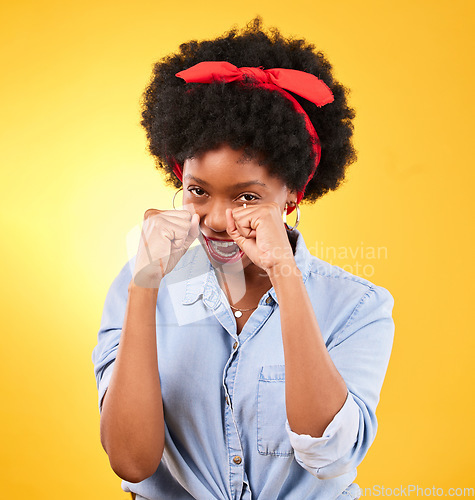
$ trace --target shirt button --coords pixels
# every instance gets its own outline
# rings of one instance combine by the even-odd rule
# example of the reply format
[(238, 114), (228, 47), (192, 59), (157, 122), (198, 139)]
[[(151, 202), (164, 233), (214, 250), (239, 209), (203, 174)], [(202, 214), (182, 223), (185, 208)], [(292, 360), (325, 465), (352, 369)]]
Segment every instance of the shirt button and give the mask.
[(236, 456), (233, 458), (233, 462), (238, 465), (241, 464), (242, 460), (240, 456)]
[(226, 395), (225, 400), (227, 405), (229, 405), (229, 400), (227, 396)]
[(236, 349), (238, 346), (239, 345), (237, 341), (233, 344), (233, 349)]
[(265, 302), (267, 303), (265, 304), (271, 304), (272, 300), (273, 300), (272, 297), (268, 296)]

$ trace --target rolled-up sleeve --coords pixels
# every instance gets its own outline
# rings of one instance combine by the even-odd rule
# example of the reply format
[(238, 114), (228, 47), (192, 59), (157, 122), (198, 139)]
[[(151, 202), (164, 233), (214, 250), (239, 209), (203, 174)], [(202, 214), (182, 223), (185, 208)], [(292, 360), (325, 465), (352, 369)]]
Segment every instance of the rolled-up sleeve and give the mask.
[(334, 335), (328, 349), (331, 358), (347, 386), (348, 391), (345, 403), (326, 428), (322, 436), (317, 438), (307, 435), (294, 433), (286, 421), (286, 428), (297, 462), (304, 468), (320, 479), (329, 479), (346, 473), (360, 464), (374, 440), (377, 429), (376, 408), (379, 401), (380, 393), (388, 365), (393, 343), (395, 327), (392, 315), (394, 300), (391, 294), (385, 288), (373, 285), (363, 295), (341, 330)]
[(128, 296), (128, 286), (132, 278), (131, 267), (133, 264), (133, 259), (125, 264), (111, 285), (106, 296), (96, 345), (92, 353), (92, 359), (98, 392), (98, 398), (99, 410), (102, 410), (102, 401), (109, 384), (112, 375), (114, 364), (116, 358), (124, 319)]
[(304, 434), (298, 434), (292, 431), (287, 420), (286, 427), (291, 444), (294, 449), (297, 462), (305, 468), (309, 467), (315, 471), (324, 467), (334, 462), (347, 453), (353, 446), (356, 440), (358, 431), (359, 409), (348, 391), (347, 396), (344, 404), (324, 431), (321, 437), (317, 438)]

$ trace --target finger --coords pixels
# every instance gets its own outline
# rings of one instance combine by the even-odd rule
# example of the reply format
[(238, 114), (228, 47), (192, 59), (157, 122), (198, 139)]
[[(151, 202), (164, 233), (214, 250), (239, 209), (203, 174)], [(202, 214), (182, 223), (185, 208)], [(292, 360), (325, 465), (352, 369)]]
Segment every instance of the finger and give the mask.
[(246, 238), (256, 238), (256, 230), (252, 226), (253, 219), (251, 215), (247, 212), (239, 214), (236, 214), (233, 209), (232, 215), (234, 222), (234, 224), (239, 234)]
[(184, 228), (178, 225), (172, 223), (168, 223), (166, 227), (163, 228), (163, 236), (170, 240), (171, 244), (175, 247), (181, 247), (185, 241), (188, 235), (188, 228)]
[(152, 208), (148, 208), (144, 213), (144, 219), (160, 214), (166, 215), (167, 216), (183, 218), (190, 220), (191, 219), (192, 213), (188, 210), (161, 210)]
[(175, 233), (175, 238), (173, 244), (176, 248), (182, 247), (186, 250), (197, 237), (200, 231), (199, 227), (200, 219), (199, 214), (195, 213), (192, 216), (190, 213), (191, 221), (182, 221), (182, 224), (174, 224), (174, 228), (178, 228)]
[(241, 236), (237, 229), (233, 215), (232, 209), (227, 208), (225, 212), (226, 216), (227, 228), (227, 232), (231, 237), (234, 241), (235, 239)]
[[(162, 213), (148, 215), (147, 219), (144, 220), (142, 225), (144, 228), (158, 228), (162, 229), (164, 228), (171, 227), (176, 230), (182, 229), (182, 231), (187, 232), (190, 226), (191, 214), (186, 212), (187, 215), (178, 216), (172, 215), (166, 215), (166, 212), (160, 212)], [(150, 230), (155, 231), (155, 229)]]
[(143, 220), (145, 220), (152, 216), (160, 213), (162, 211), (155, 209), (147, 209), (144, 213)]
[(151, 231), (155, 232), (157, 230), (163, 234), (167, 234), (174, 237), (171, 239), (182, 238), (187, 236), (190, 225), (190, 222), (177, 221), (165, 220), (161, 221), (156, 225), (151, 226)]
[(191, 244), (198, 236), (200, 232), (199, 226), (200, 222), (200, 217), (198, 213), (196, 213), (192, 215), (191, 224), (187, 238), (185, 239), (184, 248), (188, 248)]
[(181, 213), (177, 213), (174, 211), (162, 211), (158, 214), (153, 214), (149, 217), (153, 219), (153, 218), (158, 216), (158, 220), (171, 221), (184, 227), (191, 221), (192, 216), (193, 215), (186, 211), (181, 211)]
[(236, 225), (235, 220), (233, 217), (232, 209), (226, 209), (227, 232), (239, 247), (244, 250), (243, 246), (244, 246), (246, 239), (239, 231)]
[(168, 217), (176, 217), (182, 219), (184, 219), (190, 221), (192, 217), (193, 213), (187, 210), (169, 210), (162, 213)]
[(198, 213), (194, 213), (192, 217), (191, 222), (190, 234), (193, 239), (197, 238), (197, 237), (200, 232), (200, 216)]

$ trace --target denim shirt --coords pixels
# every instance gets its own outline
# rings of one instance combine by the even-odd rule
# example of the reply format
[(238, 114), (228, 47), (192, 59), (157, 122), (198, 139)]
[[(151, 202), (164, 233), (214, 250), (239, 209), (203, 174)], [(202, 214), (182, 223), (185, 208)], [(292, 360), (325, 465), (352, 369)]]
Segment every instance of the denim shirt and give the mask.
[[(394, 299), (387, 290), (310, 254), (300, 233), (295, 229), (298, 238), (294, 257), (301, 273), (329, 354), (347, 386), (346, 401), (320, 437), (294, 433), (287, 422), (285, 402), (285, 366), (278, 299), (273, 287), (266, 292), (238, 336), (234, 316), (205, 251), (200, 245), (193, 245), (160, 284), (156, 312), (157, 349), (165, 422), (165, 447), (161, 462), (154, 475), (139, 483), (122, 482), (122, 489), (149, 499), (234, 499), (290, 500), (319, 499), (327, 500), (360, 498), (361, 491), (355, 482), (358, 467), (375, 438), (377, 427), (376, 410), (392, 347), (394, 332), (392, 313)], [(99, 409), (113, 371), (136, 257), (126, 263), (113, 282), (106, 296), (97, 343), (92, 355), (99, 396)]]

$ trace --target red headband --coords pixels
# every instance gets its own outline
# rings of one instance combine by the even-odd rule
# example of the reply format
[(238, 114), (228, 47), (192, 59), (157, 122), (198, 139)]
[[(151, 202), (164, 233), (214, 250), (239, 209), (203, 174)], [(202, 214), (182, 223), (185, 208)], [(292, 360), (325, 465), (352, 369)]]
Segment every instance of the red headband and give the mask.
[[(271, 90), (277, 91), (291, 101), (296, 111), (303, 115), (308, 132), (312, 140), (312, 146), (316, 154), (314, 166), (303, 188), (297, 193), (297, 205), (302, 200), (307, 184), (314, 175), (321, 158), (321, 152), (320, 141), (311, 121), (297, 100), (290, 94), (283, 89), (286, 89), (312, 102), (319, 107), (334, 101), (334, 97), (328, 86), (321, 80), (312, 74), (297, 70), (280, 68), (274, 68), (266, 70), (262, 67), (237, 67), (230, 63), (223, 61), (205, 61), (197, 64), (185, 70), (178, 72), (175, 76), (182, 78), (185, 82), (204, 83), (210, 83), (215, 80), (227, 82), (241, 80), (246, 76), (251, 76), (258, 82), (253, 84)], [(182, 170), (176, 160), (170, 159), (175, 174), (182, 182)], [(295, 207), (289, 207), (286, 213), (291, 213)]]

